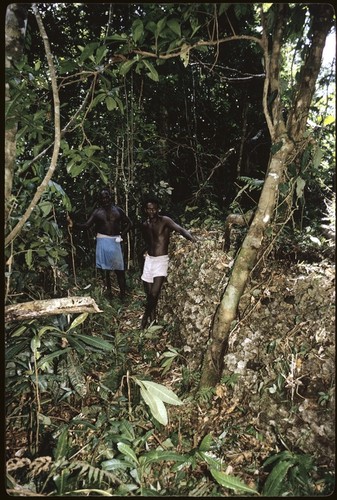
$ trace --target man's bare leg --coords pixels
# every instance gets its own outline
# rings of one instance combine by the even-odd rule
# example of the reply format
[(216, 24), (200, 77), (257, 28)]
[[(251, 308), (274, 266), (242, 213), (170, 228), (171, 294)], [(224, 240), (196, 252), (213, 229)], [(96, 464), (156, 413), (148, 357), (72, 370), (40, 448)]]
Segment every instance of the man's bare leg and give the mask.
[(155, 277), (153, 283), (145, 283), (145, 287), (147, 296), (146, 306), (145, 307), (145, 311), (141, 323), (141, 328), (145, 329), (149, 319), (150, 323), (156, 320), (156, 308), (160, 294), (162, 286), (165, 280), (164, 276), (159, 277)]
[(126, 291), (126, 284), (125, 271), (123, 270), (116, 270), (115, 272), (117, 279), (120, 291), (120, 296), (121, 300), (124, 300)]

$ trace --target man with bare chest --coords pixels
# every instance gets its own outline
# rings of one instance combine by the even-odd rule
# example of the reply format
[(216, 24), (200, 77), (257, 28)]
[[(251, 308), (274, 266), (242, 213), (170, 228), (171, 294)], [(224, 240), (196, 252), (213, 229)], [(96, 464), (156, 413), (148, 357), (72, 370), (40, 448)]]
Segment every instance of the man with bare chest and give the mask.
[(186, 230), (176, 223), (169, 217), (159, 215), (159, 202), (154, 198), (148, 198), (144, 206), (147, 218), (142, 225), (142, 233), (146, 244), (145, 261), (141, 278), (144, 282), (146, 294), (146, 302), (145, 311), (141, 323), (141, 328), (145, 329), (149, 321), (152, 322), (156, 320), (156, 307), (162, 287), (167, 275), (169, 259), (168, 251), (171, 233), (174, 231), (180, 234), (188, 240), (195, 242), (196, 238)]
[(101, 190), (99, 197), (100, 206), (93, 211), (88, 220), (84, 223), (75, 223), (68, 217), (69, 228), (74, 227), (80, 229), (87, 229), (94, 225), (96, 230), (96, 266), (101, 272), (105, 276), (105, 280), (108, 294), (112, 296), (110, 271), (114, 270), (116, 275), (120, 291), (120, 297), (124, 300), (126, 287), (125, 276), (124, 262), (121, 245), (121, 241), (123, 241), (123, 237), (130, 229), (132, 225), (131, 221), (122, 209), (112, 204), (112, 198), (109, 190), (105, 188)]

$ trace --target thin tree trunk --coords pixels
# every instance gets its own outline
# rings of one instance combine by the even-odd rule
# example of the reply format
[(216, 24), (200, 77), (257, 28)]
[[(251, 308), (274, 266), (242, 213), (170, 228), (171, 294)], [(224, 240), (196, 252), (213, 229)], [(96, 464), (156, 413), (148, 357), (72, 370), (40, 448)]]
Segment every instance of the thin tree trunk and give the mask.
[[(19, 60), (23, 52), (23, 43), (25, 35), (27, 11), (27, 5), (13, 4), (8, 5), (6, 12), (5, 29), (5, 69), (11, 68), (14, 62)], [(5, 188), (4, 192), (5, 198), (5, 224), (8, 217), (8, 201), (11, 195), (16, 155), (16, 143), (17, 123), (13, 123), (13, 125), (5, 130)], [(10, 92), (8, 84), (5, 85), (5, 98), (6, 102), (11, 100)]]
[(46, 56), (50, 73), (51, 82), (53, 94), (54, 108), (54, 118), (55, 136), (53, 152), (50, 165), (45, 177), (36, 192), (25, 213), (15, 227), (5, 239), (5, 247), (12, 242), (18, 235), (29, 218), (33, 210), (39, 201), (55, 171), (60, 147), (61, 136), (60, 119), (60, 104), (57, 86), (57, 79), (50, 46), (47, 34), (44, 27), (42, 20), (38, 11), (35, 3), (33, 7), (34, 12), (44, 44)]

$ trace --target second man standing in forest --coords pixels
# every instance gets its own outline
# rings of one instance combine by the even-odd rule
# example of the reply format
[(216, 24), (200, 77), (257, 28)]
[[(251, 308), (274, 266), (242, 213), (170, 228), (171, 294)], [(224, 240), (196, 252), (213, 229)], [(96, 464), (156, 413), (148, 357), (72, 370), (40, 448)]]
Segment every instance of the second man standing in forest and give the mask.
[(144, 209), (147, 217), (142, 226), (142, 233), (146, 244), (145, 261), (141, 278), (144, 282), (146, 294), (146, 300), (145, 311), (141, 323), (141, 328), (145, 329), (149, 321), (154, 322), (156, 318), (156, 307), (162, 287), (167, 275), (169, 261), (168, 250), (171, 234), (174, 230), (188, 240), (195, 242), (196, 238), (166, 215), (159, 215), (159, 203), (157, 199), (153, 197), (148, 197), (144, 205)]

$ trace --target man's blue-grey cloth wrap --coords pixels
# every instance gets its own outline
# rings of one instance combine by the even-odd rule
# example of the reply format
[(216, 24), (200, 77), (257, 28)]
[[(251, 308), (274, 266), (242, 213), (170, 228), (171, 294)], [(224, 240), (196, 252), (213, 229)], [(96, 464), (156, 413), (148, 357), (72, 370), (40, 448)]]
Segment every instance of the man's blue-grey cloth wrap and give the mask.
[(124, 263), (120, 240), (121, 242), (122, 240), (120, 236), (109, 236), (98, 233), (96, 241), (96, 267), (101, 269), (108, 270), (124, 270)]

